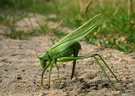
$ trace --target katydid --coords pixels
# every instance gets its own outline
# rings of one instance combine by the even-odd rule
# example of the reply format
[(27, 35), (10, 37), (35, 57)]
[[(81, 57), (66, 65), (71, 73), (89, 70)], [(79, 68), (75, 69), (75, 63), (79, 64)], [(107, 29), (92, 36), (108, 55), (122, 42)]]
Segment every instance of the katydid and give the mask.
[(81, 46), (78, 41), (80, 40), (95, 29), (100, 23), (101, 19), (101, 15), (99, 14), (93, 17), (93, 18), (89, 20), (77, 29), (75, 30), (71, 33), (62, 38), (61, 40), (54, 45), (47, 51), (40, 56), (37, 56), (43, 69), (41, 76), (41, 87), (43, 84), (43, 78), (44, 72), (48, 69), (46, 68), (50, 67), (49, 74), (48, 87), (50, 87), (50, 81), (52, 68), (55, 63), (55, 66), (58, 72), (58, 79), (60, 78), (59, 73), (59, 65), (58, 67), (57, 62), (64, 62), (73, 61), (72, 73), (71, 74), (71, 79), (73, 78), (76, 62), (76, 60), (83, 59), (91, 57), (94, 57), (100, 67), (105, 75), (108, 79), (112, 86), (115, 87), (114, 84), (106, 72), (101, 64), (97, 58), (98, 56), (102, 62), (103, 60), (103, 62), (105, 65), (109, 70), (115, 78), (118, 82), (119, 81), (116, 76), (112, 71), (107, 64), (99, 54), (95, 54), (82, 56), (78, 56), (79, 51), (81, 48)]

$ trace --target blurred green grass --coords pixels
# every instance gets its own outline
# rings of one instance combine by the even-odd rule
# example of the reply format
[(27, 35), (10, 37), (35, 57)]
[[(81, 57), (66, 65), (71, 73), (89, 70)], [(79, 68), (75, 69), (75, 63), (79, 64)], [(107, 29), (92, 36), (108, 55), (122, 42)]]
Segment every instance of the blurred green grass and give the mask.
[[(0, 10), (1, 14), (4, 14), (4, 16), (0, 15), (0, 23), (5, 25), (10, 26), (13, 32), (5, 36), (15, 38), (20, 36), (20, 38), (24, 36), (17, 34), (16, 30), (12, 27), (13, 24), (27, 15), (28, 12), (36, 13), (44, 15), (55, 14), (57, 18), (49, 19), (48, 18), (48, 22), (50, 21), (59, 22), (63, 21), (61, 25), (62, 27), (66, 26), (72, 29), (74, 29), (78, 27), (95, 15), (99, 13), (103, 15), (103, 19), (101, 25), (92, 33), (85, 37), (85, 42), (90, 43), (100, 46), (102, 46), (111, 48), (115, 48), (121, 51), (127, 52), (131, 52), (135, 51), (135, 5), (131, 5), (129, 3), (130, 0), (92, 0), (92, 2), (88, 8), (87, 13), (85, 11), (88, 4), (90, 0), (0, 0)], [(60, 34), (56, 31), (62, 31), (55, 29), (57, 30), (53, 29), (53, 30), (44, 25), (41, 25), (41, 27), (40, 34), (45, 32), (45, 34), (49, 31)], [(14, 18), (13, 20), (9, 19), (9, 15), (10, 16)], [(23, 35), (29, 35), (28, 33), (23, 32)], [(131, 0), (133, 4), (135, 4), (135, 0)], [(35, 32), (30, 32), (30, 35), (34, 33)]]

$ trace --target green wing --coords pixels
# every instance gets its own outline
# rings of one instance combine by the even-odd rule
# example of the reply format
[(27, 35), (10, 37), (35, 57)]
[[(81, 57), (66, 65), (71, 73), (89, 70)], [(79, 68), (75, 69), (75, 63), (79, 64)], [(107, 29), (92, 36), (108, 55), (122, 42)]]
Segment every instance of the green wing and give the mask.
[(75, 42), (80, 40), (88, 34), (94, 29), (98, 26), (101, 20), (101, 15), (99, 14), (95, 16), (89, 20), (81, 26), (75, 30), (71, 33), (62, 38), (62, 39), (50, 48), (49, 51), (53, 51), (55, 54), (54, 50), (55, 52), (56, 50), (60, 52), (61, 50), (65, 49), (70, 45)]
[(97, 15), (93, 17), (93, 18), (89, 20), (81, 26), (75, 30), (71, 33), (61, 39), (57, 44), (63, 43), (69, 41), (69, 42), (74, 41), (78, 41), (88, 34), (89, 33), (96, 27), (97, 27), (98, 23), (99, 24), (101, 16), (100, 14)]
[(50, 48), (52, 49), (58, 46), (63, 43), (68, 42), (73, 43), (71, 42), (79, 41), (80, 40), (88, 34), (94, 29), (98, 26), (101, 20), (101, 15), (99, 14), (95, 16), (89, 20), (81, 26), (75, 30), (71, 33), (62, 38), (62, 39), (53, 46)]

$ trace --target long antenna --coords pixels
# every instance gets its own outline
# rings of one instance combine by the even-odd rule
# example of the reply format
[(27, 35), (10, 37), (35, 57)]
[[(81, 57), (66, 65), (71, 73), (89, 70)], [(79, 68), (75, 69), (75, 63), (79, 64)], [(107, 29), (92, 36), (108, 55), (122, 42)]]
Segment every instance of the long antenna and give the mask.
[(34, 47), (34, 50), (36, 54), (37, 58), (39, 58), (38, 53), (38, 52)]

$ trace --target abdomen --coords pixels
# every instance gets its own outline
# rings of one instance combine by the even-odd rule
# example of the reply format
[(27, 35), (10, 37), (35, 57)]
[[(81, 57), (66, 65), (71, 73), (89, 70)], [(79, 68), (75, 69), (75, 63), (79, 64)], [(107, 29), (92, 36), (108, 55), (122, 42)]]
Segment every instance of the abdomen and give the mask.
[(74, 50), (78, 50), (78, 52), (81, 48), (81, 46), (79, 42), (76, 42), (74, 43), (64, 50), (58, 53), (53, 55), (53, 58), (57, 59), (58, 58), (71, 56), (72, 55)]

